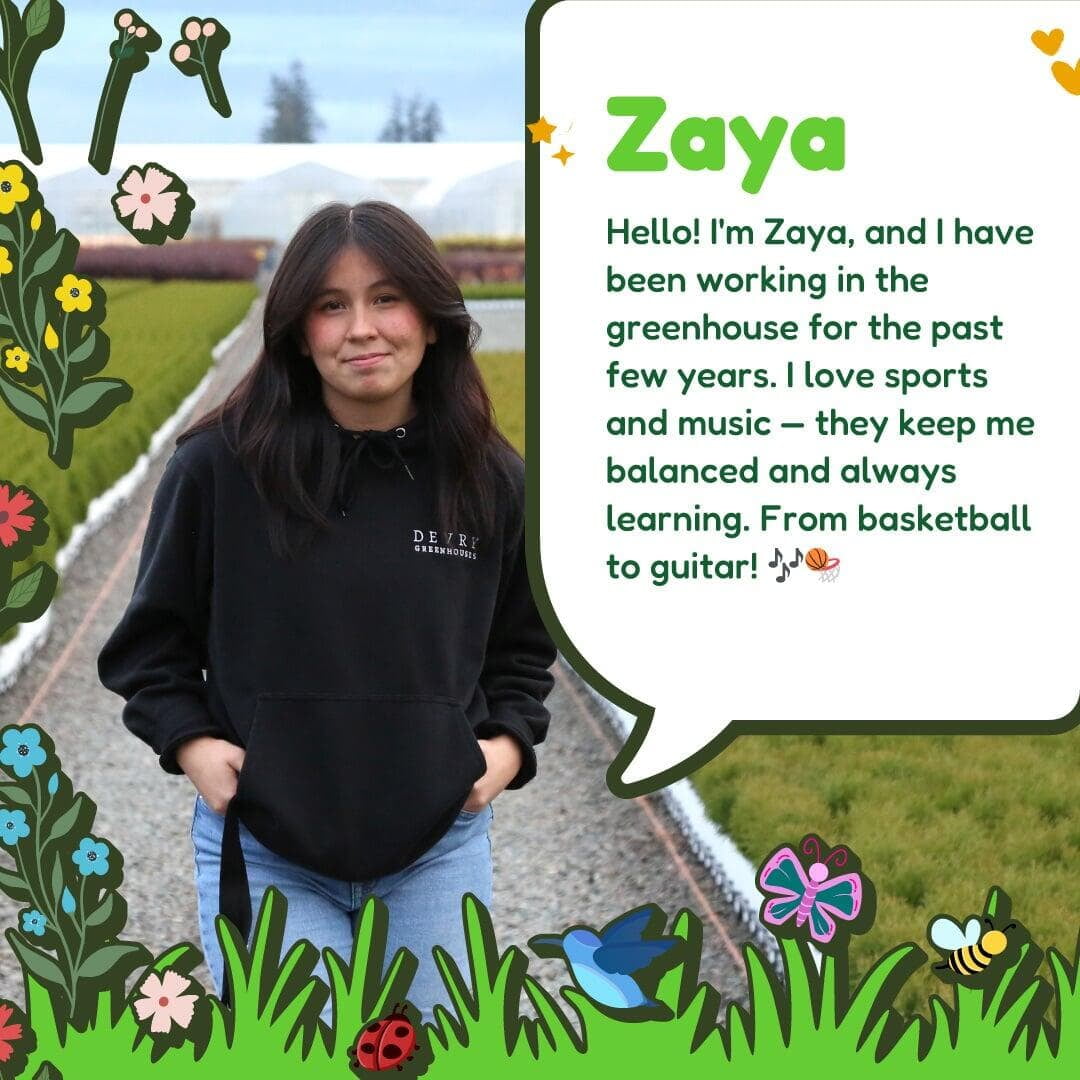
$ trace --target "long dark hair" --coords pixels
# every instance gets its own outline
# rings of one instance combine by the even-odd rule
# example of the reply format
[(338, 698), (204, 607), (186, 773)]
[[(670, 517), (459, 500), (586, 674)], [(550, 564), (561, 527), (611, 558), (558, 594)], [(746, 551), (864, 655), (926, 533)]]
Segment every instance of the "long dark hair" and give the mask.
[(515, 453), (494, 424), (491, 404), (471, 351), (480, 331), (466, 310), (460, 290), (425, 231), (404, 212), (385, 202), (367, 201), (351, 207), (339, 202), (321, 208), (301, 225), (285, 249), (266, 296), (263, 320), (263, 350), (225, 401), (177, 437), (178, 444), (200, 431), (219, 426), (268, 508), (272, 546), (280, 556), (292, 556), (319, 530), (327, 527), (341, 442), (323, 403), (320, 376), (313, 361), (300, 352), (301, 324), (337, 254), (353, 243), (392, 277), (436, 332), (436, 343), (428, 345), (413, 381), (414, 398), (424, 423), (436, 466), (439, 524), (443, 529), (472, 527), (488, 533), (493, 524), (498, 486), (506, 476), (507, 451)]

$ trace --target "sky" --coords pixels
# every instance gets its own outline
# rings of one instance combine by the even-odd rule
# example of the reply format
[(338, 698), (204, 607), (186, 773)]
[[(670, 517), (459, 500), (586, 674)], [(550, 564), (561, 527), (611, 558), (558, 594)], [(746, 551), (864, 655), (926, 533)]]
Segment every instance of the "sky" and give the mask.
[[(133, 77), (120, 123), (120, 142), (254, 142), (270, 116), (266, 104), (271, 73), (285, 74), (294, 58), (301, 61), (324, 127), (317, 135), (321, 142), (374, 142), (388, 114), (393, 96), (420, 94), (439, 103), (445, 128), (441, 141), (516, 141), (522, 137), (524, 120), (524, 28), (530, 0), (435, 0), (284, 3), (279, 0), (224, 0), (207, 7), (149, 0), (131, 8), (161, 35), (162, 45), (146, 69)], [(30, 85), (30, 102), (42, 143), (88, 143), (109, 62), (108, 47), (118, 34), (112, 19), (121, 6), (86, 0), (68, 0), (64, 35), (58, 45), (42, 54)], [(181, 22), (193, 15), (218, 18), (230, 31), (232, 42), (222, 55), (221, 72), (234, 113), (226, 120), (209, 107), (199, 78), (185, 78), (172, 65), (167, 52), (180, 37)], [(14, 130), (5, 107), (0, 107), (0, 142), (14, 141)]]

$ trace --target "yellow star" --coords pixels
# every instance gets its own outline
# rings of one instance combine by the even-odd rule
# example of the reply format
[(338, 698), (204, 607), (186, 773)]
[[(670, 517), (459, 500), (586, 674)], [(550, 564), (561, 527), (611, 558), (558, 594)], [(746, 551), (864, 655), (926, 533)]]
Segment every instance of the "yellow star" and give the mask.
[(560, 151), (550, 156), (560, 160), (565, 167), (569, 158), (574, 155), (574, 152), (569, 151), (564, 145), (560, 147)]
[(544, 116), (541, 116), (535, 123), (526, 125), (532, 136), (532, 143), (537, 143), (543, 141), (550, 143), (552, 133), (556, 130), (556, 126), (548, 122)]

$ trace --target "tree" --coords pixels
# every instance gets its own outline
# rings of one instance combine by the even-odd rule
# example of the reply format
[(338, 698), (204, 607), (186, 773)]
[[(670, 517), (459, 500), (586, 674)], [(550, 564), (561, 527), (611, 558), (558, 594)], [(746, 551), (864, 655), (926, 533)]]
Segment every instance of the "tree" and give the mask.
[(315, 132), (325, 126), (314, 110), (312, 91), (306, 80), (301, 63), (295, 60), (290, 67), (288, 76), (271, 75), (270, 91), (267, 104), (272, 109), (272, 117), (260, 134), (262, 142), (309, 143), (315, 141)]
[(434, 100), (425, 100), (421, 95), (417, 94), (407, 100), (398, 95), (394, 96), (389, 117), (379, 135), (379, 142), (435, 142), (443, 130), (440, 108)]

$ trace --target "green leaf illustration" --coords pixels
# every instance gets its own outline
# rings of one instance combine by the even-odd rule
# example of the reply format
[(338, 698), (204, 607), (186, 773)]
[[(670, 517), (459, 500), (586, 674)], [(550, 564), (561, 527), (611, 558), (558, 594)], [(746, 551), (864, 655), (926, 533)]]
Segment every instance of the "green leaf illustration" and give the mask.
[(16, 610), (26, 606), (35, 598), (45, 570), (45, 564), (39, 563), (34, 568), (15, 579), (10, 588), (3, 607), (8, 610)]
[(35, 328), (38, 339), (42, 337), (45, 329), (46, 319), (44, 296), (43, 292), (39, 289), (35, 303), (34, 322)]
[(15, 238), (11, 229), (5, 224), (0, 223), (0, 241), (15, 242)]
[(58, 260), (68, 235), (65, 230), (59, 230), (54, 241), (36, 260), (30, 274), (30, 280), (51, 270)]
[(29, 888), (20, 876), (7, 870), (0, 868), (0, 888), (11, 898), (17, 901), (30, 900)]
[(114, 910), (116, 902), (116, 894), (112, 892), (108, 892), (100, 905), (85, 918), (85, 925), (88, 927), (98, 926), (108, 921)]
[(38, 396), (6, 381), (0, 379), (0, 392), (4, 397), (11, 408), (21, 417), (35, 426), (39, 424), (48, 426), (48, 418), (44, 404)]
[(27, 36), (32, 37), (38, 36), (46, 31), (51, 13), (51, 0), (33, 0), (24, 13)]
[(61, 412), (66, 415), (73, 416), (78, 416), (97, 405), (110, 392), (123, 391), (128, 392), (127, 384), (119, 380), (104, 378), (87, 380), (64, 400)]
[(13, 804), (29, 807), (33, 807), (33, 801), (30, 795), (19, 786), (14, 784), (0, 784), (0, 798)]
[(32, 1080), (63, 1080), (62, 1074), (57, 1067), (47, 1060), (34, 1076)]
[(102, 976), (129, 958), (149, 958), (150, 954), (143, 946), (135, 943), (114, 943), (100, 949), (88, 956), (79, 969), (78, 977), (90, 979)]
[(10, 929), (6, 933), (6, 937), (23, 967), (40, 981), (61, 986), (65, 985), (65, 978), (59, 965), (51, 956), (29, 945), (21, 935)]
[(84, 797), (81, 792), (75, 799), (72, 804), (53, 824), (45, 841), (46, 845), (63, 836), (67, 835), (73, 828), (83, 808)]
[(92, 355), (97, 341), (97, 331), (91, 330), (80, 343), (68, 356), (68, 362), (69, 368), (85, 361)]

